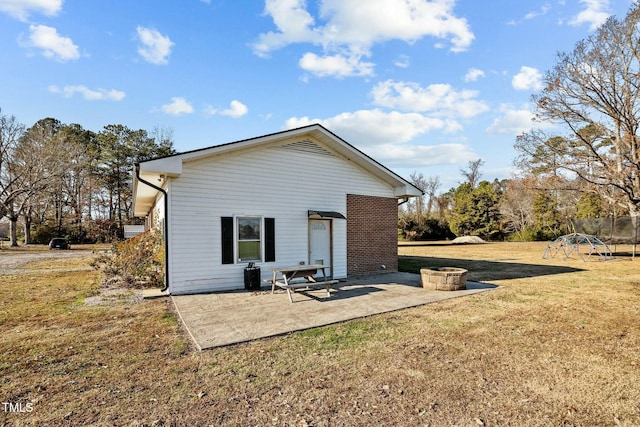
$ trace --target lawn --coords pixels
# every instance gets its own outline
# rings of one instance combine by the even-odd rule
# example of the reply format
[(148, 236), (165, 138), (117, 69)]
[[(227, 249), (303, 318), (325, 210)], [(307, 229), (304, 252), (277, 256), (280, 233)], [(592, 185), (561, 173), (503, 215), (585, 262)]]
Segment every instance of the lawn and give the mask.
[(98, 273), (90, 271), (60, 271), (41, 261), (30, 265), (27, 273), (0, 276), (0, 356), (0, 400), (24, 412), (9, 412), (7, 404), (0, 408), (0, 425), (149, 425), (282, 426), (561, 425), (640, 425), (640, 259), (633, 260), (625, 253), (612, 261), (542, 260), (545, 243), (495, 243), (461, 246), (439, 243), (400, 246), (401, 269), (417, 272), (421, 266), (455, 266), (469, 269), (469, 279), (499, 284), (494, 291), (283, 336), (204, 352), (195, 352), (174, 313), (169, 299), (89, 305), (84, 301), (97, 293)]

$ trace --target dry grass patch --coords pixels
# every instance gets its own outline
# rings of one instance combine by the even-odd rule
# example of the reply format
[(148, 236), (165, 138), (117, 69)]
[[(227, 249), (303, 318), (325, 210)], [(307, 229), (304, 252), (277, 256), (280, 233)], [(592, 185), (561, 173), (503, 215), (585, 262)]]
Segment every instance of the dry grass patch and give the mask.
[(545, 246), (534, 244), (488, 244), (480, 246), (402, 246), (402, 264), (410, 270), (424, 266), (468, 266), (472, 278), (502, 285), (491, 292), (210, 351), (195, 352), (166, 300), (87, 306), (83, 300), (96, 293), (96, 272), (54, 272), (1, 277), (0, 311), (3, 339), (0, 343), (0, 397), (1, 401), (33, 403), (33, 413), (0, 413), (0, 425), (137, 425), (306, 426), (531, 425), (639, 425), (640, 417), (640, 260), (587, 263), (580, 261), (540, 260)]
[[(60, 250), (50, 250), (46, 244), (38, 244), (20, 245), (16, 247), (12, 247), (5, 241), (0, 247), (0, 255), (24, 254), (33, 253), (53, 252), (57, 252)], [(72, 244), (70, 250), (63, 250), (59, 252), (91, 251), (98, 251), (109, 250), (112, 245), (105, 243), (99, 243), (95, 244)]]
[(83, 256), (85, 257), (55, 258), (46, 258), (38, 261), (30, 262), (23, 264), (19, 267), (22, 270), (72, 270), (77, 269), (90, 270), (92, 269), (88, 264), (92, 258), (91, 256)]
[[(31, 402), (34, 410), (28, 414), (0, 413), (5, 420), (18, 425), (55, 425), (66, 421), (76, 425), (85, 425), (99, 420), (100, 409), (113, 407), (118, 416), (106, 419), (116, 420), (125, 412), (122, 397), (153, 385), (158, 365), (162, 367), (187, 351), (188, 347), (176, 321), (168, 322), (167, 301), (153, 301), (143, 304), (121, 304), (86, 307), (83, 298), (96, 293), (97, 273), (76, 272), (30, 275), (5, 276), (0, 294), (0, 323), (3, 327), (3, 340), (0, 344), (2, 358), (0, 377), (3, 402)], [(145, 407), (137, 407), (139, 413), (146, 413)]]
[(0, 248), (0, 254), (4, 255), (8, 255), (24, 253), (36, 253), (45, 252), (49, 250), (47, 245), (22, 245), (15, 247), (11, 247), (6, 241)]

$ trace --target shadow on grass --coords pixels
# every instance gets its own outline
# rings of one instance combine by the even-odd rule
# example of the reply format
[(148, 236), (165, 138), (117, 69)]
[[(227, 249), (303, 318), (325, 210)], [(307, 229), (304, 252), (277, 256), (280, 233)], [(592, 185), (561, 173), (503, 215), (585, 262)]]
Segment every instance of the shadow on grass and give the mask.
[(612, 257), (625, 258), (633, 258), (637, 256), (640, 257), (640, 252), (635, 252), (635, 253), (631, 250), (619, 250), (617, 252), (616, 250), (612, 251)]
[(481, 282), (486, 281), (515, 279), (569, 273), (576, 272), (585, 270), (577, 268), (560, 266), (516, 263), (511, 262), (491, 261), (462, 259), (452, 258), (437, 258), (421, 256), (399, 256), (399, 270), (414, 273), (420, 273), (420, 268), (455, 267), (462, 268), (468, 270), (468, 279)]

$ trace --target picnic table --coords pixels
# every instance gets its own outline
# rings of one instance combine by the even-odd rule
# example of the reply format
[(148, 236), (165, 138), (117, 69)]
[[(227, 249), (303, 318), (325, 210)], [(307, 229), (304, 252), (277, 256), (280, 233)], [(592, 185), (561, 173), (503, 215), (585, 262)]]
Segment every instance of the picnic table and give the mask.
[[(330, 290), (333, 285), (340, 282), (337, 280), (327, 280), (326, 273), (327, 266), (320, 264), (312, 264), (308, 265), (300, 265), (285, 267), (281, 267), (272, 269), (273, 273), (273, 279), (268, 279), (272, 286), (272, 294), (277, 286), (286, 289), (290, 303), (293, 303), (291, 292), (297, 289), (309, 289), (317, 287), (325, 287), (327, 291), (327, 296), (330, 297)], [(322, 273), (322, 277), (314, 277), (320, 269)]]

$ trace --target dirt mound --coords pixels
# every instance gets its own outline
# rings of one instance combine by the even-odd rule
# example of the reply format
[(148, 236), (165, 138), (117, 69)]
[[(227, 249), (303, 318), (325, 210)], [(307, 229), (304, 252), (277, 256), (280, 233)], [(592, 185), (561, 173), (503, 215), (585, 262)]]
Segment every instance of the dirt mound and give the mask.
[(462, 237), (458, 237), (451, 241), (452, 244), (475, 244), (486, 243), (484, 240), (477, 236), (460, 236)]

